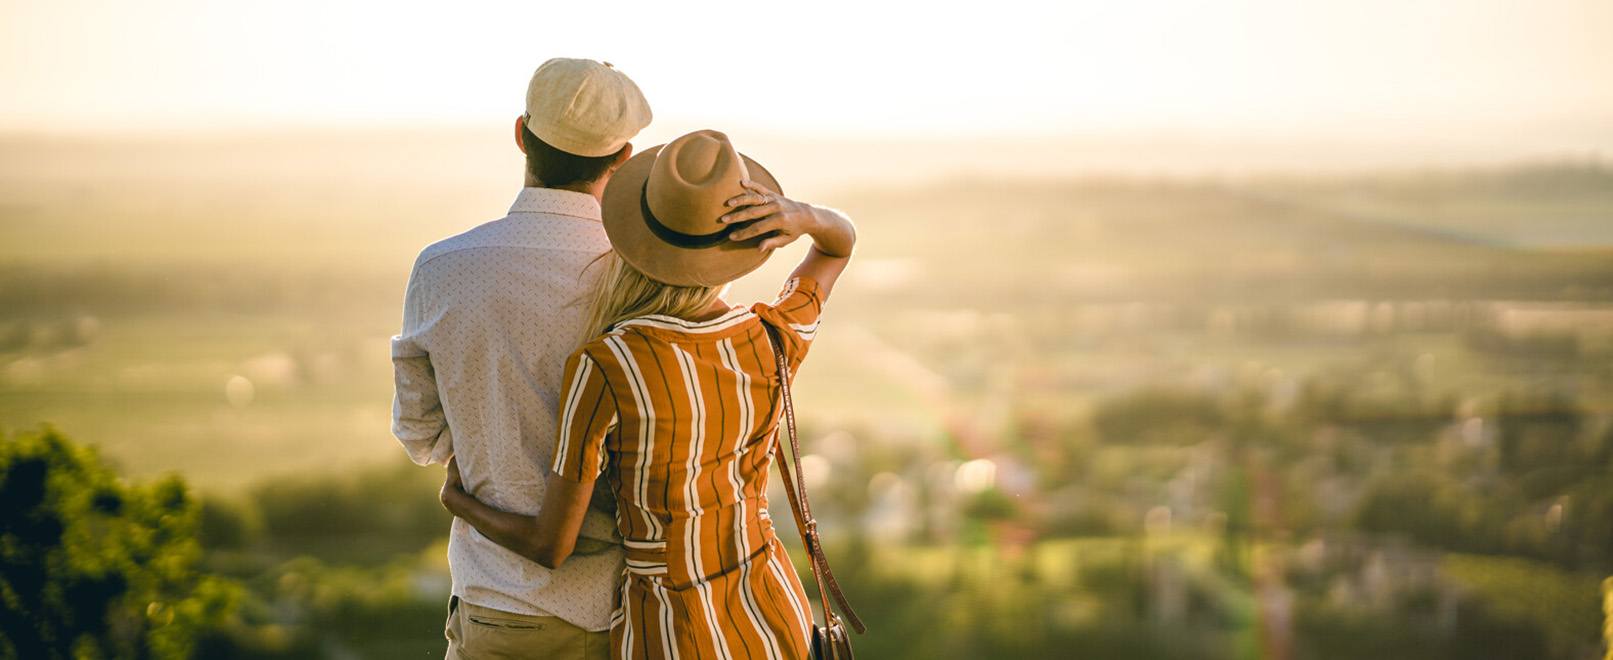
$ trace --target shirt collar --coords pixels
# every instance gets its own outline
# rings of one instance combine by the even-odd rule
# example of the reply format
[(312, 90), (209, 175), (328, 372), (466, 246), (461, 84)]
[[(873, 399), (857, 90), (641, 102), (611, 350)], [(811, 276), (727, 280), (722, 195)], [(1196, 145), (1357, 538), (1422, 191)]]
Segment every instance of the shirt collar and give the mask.
[(524, 187), (508, 212), (512, 215), (519, 213), (538, 213), (574, 217), (600, 223), (602, 215), (598, 199), (589, 194), (566, 190), (547, 188)]

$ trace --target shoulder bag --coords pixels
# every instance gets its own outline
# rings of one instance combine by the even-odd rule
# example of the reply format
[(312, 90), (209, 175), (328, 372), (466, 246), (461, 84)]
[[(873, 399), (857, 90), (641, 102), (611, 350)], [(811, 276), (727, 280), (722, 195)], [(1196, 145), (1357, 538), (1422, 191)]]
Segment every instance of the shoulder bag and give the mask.
[[(817, 583), (823, 610), (823, 625), (814, 622), (810, 643), (813, 660), (853, 660), (849, 637), (841, 620), (830, 608), (829, 601), (831, 596), (852, 627), (859, 635), (867, 630), (843, 595), (829, 567), (822, 548), (815, 519), (811, 515), (801, 465), (790, 387), (791, 379), (782, 343), (775, 328), (764, 322), (778, 362), (784, 420), (787, 424), (790, 456), (794, 460), (787, 462), (783, 442), (775, 444), (774, 454), (780, 465), (780, 470), (790, 504)], [(795, 473), (794, 479), (790, 474), (792, 462)]]

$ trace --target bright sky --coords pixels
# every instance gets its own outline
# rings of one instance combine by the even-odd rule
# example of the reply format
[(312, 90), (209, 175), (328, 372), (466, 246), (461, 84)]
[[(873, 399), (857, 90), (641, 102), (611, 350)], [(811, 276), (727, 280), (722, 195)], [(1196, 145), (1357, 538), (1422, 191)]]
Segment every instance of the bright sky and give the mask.
[(5, 0), (0, 9), (0, 130), (125, 130), (504, 121), (519, 113), (526, 79), (539, 62), (555, 54), (610, 60), (639, 82), (662, 123), (766, 129), (801, 134), (999, 135), (1171, 131), (1247, 134), (1345, 134), (1355, 131), (1488, 131), (1547, 126), (1562, 130), (1613, 125), (1613, 2), (1600, 0), (1162, 0), (930, 3), (823, 0), (787, 7), (777, 3), (589, 2), (403, 2), (163, 0)]

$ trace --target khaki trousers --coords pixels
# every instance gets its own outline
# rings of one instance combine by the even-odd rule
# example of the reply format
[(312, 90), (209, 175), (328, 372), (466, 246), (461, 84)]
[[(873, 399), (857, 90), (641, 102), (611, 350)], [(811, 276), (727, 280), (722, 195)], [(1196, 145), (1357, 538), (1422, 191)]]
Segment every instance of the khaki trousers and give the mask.
[(467, 603), (452, 597), (445, 632), (449, 642), (445, 660), (509, 660), (542, 659), (606, 660), (609, 655), (609, 631), (589, 632), (557, 617), (542, 617), (504, 612)]

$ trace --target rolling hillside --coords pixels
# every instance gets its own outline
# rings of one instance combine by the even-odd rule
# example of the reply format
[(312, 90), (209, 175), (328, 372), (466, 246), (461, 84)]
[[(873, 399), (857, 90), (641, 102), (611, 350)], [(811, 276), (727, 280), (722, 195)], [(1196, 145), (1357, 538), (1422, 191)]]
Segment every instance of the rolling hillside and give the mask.
[[(1301, 374), (1380, 354), (1402, 361), (1438, 351), (1441, 386), (1493, 389), (1510, 383), (1450, 335), (1375, 339), (1362, 334), (1390, 304), (1486, 305), (1499, 300), (1583, 305), (1595, 313), (1613, 301), (1613, 257), (1605, 241), (1608, 169), (1566, 166), (1366, 180), (1080, 178), (1035, 180), (964, 178), (827, 191), (815, 199), (851, 212), (863, 237), (855, 264), (830, 305), (828, 327), (800, 384), (803, 411), (824, 424), (882, 424), (924, 434), (963, 419), (988, 428), (1014, 406), (1041, 406), (1075, 415), (1096, 396), (1159, 381), (1259, 366)], [(426, 139), (247, 140), (180, 144), (7, 141), (0, 151), (0, 428), (55, 423), (75, 438), (102, 445), (134, 475), (180, 469), (206, 488), (231, 488), (261, 475), (399, 459), (386, 425), (392, 384), (387, 352), (409, 267), (421, 246), (504, 213), (519, 163), (487, 136)], [(1500, 200), (1552, 221), (1552, 235), (1575, 237), (1574, 250), (1525, 248), (1545, 239), (1496, 240)], [(734, 302), (770, 298), (804, 246), (796, 245), (733, 288)]]

